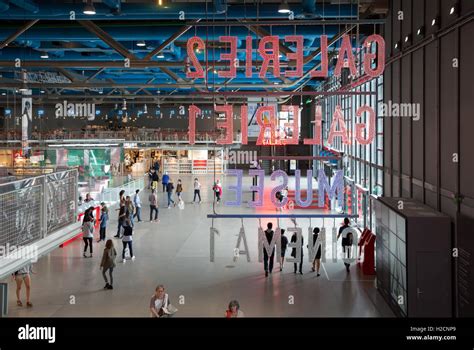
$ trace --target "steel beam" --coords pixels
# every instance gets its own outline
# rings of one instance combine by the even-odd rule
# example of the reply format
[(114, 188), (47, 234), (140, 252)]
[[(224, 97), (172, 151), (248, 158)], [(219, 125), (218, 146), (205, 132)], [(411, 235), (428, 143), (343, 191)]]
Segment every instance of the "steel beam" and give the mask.
[(147, 61), (151, 60), (153, 57), (165, 49), (165, 48), (176, 40), (184, 34), (190, 29), (197, 23), (201, 20), (199, 19), (198, 19), (194, 21), (189, 23), (189, 24), (182, 27), (175, 33), (156, 48), (144, 57), (144, 60)]
[(114, 39), (107, 33), (90, 20), (78, 20), (77, 22), (80, 24), (103, 41), (118, 52), (121, 55), (131, 60), (137, 58), (122, 45)]
[(26, 23), (23, 27), (19, 28), (16, 32), (12, 34), (8, 37), (1, 43), (0, 44), (0, 49), (2, 49), (7, 46), (25, 32), (35, 24), (39, 21), (39, 19), (35, 19)]

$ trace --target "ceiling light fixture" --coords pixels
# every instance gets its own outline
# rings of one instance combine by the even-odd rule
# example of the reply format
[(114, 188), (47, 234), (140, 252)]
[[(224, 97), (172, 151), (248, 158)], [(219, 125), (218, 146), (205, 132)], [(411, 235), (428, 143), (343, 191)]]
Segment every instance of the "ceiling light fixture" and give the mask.
[(417, 35), (419, 36), (423, 35), (424, 31), (424, 27), (423, 26), (421, 27), (417, 30)]
[(288, 5), (287, 0), (286, 0), (281, 4), (280, 5), (278, 9), (278, 12), (282, 14), (286, 14), (290, 13), (290, 9)]
[(42, 52), (40, 57), (43, 59), (48, 59), (49, 57), (48, 53), (46, 52)]
[(457, 13), (457, 4), (454, 4), (450, 9), (450, 10), (449, 14), (452, 15), (456, 13)]
[(136, 45), (140, 47), (145, 47), (146, 45), (145, 41), (141, 40), (139, 41), (138, 41)]
[(407, 43), (408, 43), (410, 39), (410, 35), (407, 35), (404, 40), (406, 44)]
[(432, 19), (431, 25), (434, 26), (438, 25), (438, 18), (436, 17)]
[(163, 59), (165, 57), (164, 54), (158, 54), (156, 57), (159, 59)]
[(95, 7), (93, 6), (92, 1), (93, 0), (88, 0), (83, 10), (83, 14), (88, 15), (95, 15), (96, 13)]

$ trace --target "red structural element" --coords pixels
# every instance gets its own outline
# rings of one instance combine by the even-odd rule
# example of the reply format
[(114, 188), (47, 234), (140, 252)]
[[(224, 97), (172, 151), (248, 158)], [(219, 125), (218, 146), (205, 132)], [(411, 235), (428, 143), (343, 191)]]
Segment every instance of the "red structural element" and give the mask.
[[(82, 238), (83, 233), (82, 231), (82, 227), (79, 229), (81, 230), (77, 235), (61, 244), (60, 247), (62, 248), (66, 246), (76, 240)], [(101, 210), (100, 206), (97, 206), (93, 209), (96, 211), (95, 216), (95, 228), (99, 227), (100, 221)], [(77, 221), (81, 222), (84, 215), (84, 213), (79, 213)]]
[(352, 186), (348, 185), (346, 187), (347, 200), (348, 214), (351, 214), (352, 216), (352, 194), (351, 187)]
[(362, 267), (362, 271), (364, 275), (375, 275), (375, 235), (367, 228), (365, 228), (360, 238), (358, 243), (359, 249), (359, 260), (363, 251), (363, 260), (357, 264)]
[[(325, 203), (324, 207), (320, 207), (318, 204), (318, 194), (316, 189), (313, 189), (313, 199), (311, 204), (307, 207), (303, 207), (299, 206), (296, 204), (295, 195), (295, 190), (289, 190), (288, 193), (288, 199), (293, 201), (294, 203), (294, 209), (306, 209), (304, 210), (311, 209), (313, 210), (318, 209), (324, 209), (329, 210), (330, 208), (330, 202), (327, 193), (325, 195)], [(307, 190), (305, 189), (301, 189), (301, 198), (306, 198), (307, 194)]]

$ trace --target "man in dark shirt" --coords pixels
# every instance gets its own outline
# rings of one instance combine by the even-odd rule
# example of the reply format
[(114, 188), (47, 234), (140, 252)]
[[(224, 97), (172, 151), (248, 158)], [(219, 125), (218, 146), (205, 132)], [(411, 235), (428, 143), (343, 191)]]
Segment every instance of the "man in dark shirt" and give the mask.
[(286, 249), (287, 249), (288, 241), (287, 237), (284, 235), (285, 231), (284, 229), (281, 229), (281, 254), (280, 267), (280, 271), (282, 271), (285, 257)]
[[(350, 248), (352, 244), (352, 233), (342, 237), (342, 243), (343, 253), (345, 254), (347, 249), (348, 255), (350, 255)], [(350, 221), (347, 217), (345, 218), (344, 219), (344, 224), (340, 227), (337, 238), (338, 240), (344, 230), (345, 229), (349, 227), (350, 227)], [(346, 268), (346, 271), (349, 272), (350, 263), (343, 262)]]
[[(272, 273), (273, 266), (274, 262), (274, 253), (275, 249), (273, 247), (272, 252), (270, 258), (267, 253), (267, 250), (263, 246), (264, 262), (265, 277), (268, 277), (268, 272)], [(272, 229), (273, 225), (270, 221), (267, 225), (267, 230), (264, 231), (265, 237), (269, 245), (270, 244), (271, 244), (273, 237), (274, 232)]]

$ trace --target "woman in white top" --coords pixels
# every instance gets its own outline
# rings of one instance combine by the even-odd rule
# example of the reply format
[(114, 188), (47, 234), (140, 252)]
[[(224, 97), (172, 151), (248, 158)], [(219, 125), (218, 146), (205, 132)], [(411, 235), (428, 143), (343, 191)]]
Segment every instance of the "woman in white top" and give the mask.
[(155, 290), (155, 294), (151, 297), (150, 305), (151, 317), (156, 318), (164, 317), (168, 317), (170, 314), (168, 310), (169, 303), (169, 298), (167, 293), (165, 293), (165, 289), (163, 285), (158, 285)]
[(90, 218), (86, 217), (82, 226), (83, 240), (85, 244), (84, 249), (83, 255), (86, 259), (86, 252), (89, 245), (90, 248), (90, 256), (91, 258), (93, 253), (93, 249), (92, 245), (93, 239), (94, 225)]
[(244, 313), (240, 310), (240, 306), (238, 301), (236, 300), (232, 300), (229, 304), (228, 309), (225, 314), (226, 318), (239, 318), (244, 317)]

